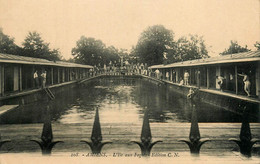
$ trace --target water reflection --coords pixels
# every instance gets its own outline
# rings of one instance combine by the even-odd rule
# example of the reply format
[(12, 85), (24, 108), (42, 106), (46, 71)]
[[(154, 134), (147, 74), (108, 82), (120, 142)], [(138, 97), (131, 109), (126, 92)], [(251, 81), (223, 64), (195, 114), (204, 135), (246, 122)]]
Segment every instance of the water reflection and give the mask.
[[(142, 123), (143, 112), (146, 107), (149, 111), (150, 122), (189, 122), (191, 117), (190, 102), (179, 95), (169, 91), (167, 87), (142, 79), (125, 78), (127, 79), (119, 78), (100, 78), (87, 83), (78, 88), (70, 89), (56, 96), (55, 102), (50, 103), (51, 114), (53, 121), (65, 124), (72, 123), (93, 123), (95, 113), (94, 109), (99, 106), (100, 121), (103, 123)], [(23, 106), (22, 106), (15, 110), (7, 113), (0, 117), (0, 123), (31, 123), (42, 122), (43, 118), (43, 112), (46, 107), (46, 102), (40, 102)], [(198, 113), (198, 118), (199, 122), (241, 122), (241, 117), (235, 114), (206, 104), (198, 103), (197, 107)]]

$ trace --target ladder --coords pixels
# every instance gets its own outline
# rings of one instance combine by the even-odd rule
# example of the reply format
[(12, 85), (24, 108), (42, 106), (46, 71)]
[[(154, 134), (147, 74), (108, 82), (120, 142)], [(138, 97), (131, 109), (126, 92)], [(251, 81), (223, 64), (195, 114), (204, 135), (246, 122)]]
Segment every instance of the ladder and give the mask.
[(47, 87), (43, 89), (45, 90), (45, 91), (51, 100), (53, 100), (55, 97), (53, 93), (52, 93), (48, 87)]

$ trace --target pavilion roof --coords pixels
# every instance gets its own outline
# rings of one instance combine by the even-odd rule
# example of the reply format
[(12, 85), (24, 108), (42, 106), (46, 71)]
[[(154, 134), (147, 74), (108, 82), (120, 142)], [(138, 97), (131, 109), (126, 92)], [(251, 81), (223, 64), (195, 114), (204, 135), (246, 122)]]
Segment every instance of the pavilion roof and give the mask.
[(260, 50), (256, 51), (252, 51), (240, 53), (226, 55), (222, 55), (220, 56), (207, 58), (190, 60), (186, 61), (173, 63), (164, 65), (164, 64), (150, 66), (149, 68), (153, 69), (160, 68), (164, 68), (181, 67), (196, 66), (200, 65), (204, 65), (219, 64), (226, 63), (245, 62), (256, 61), (260, 61)]
[(86, 68), (93, 68), (93, 66), (80, 64), (67, 62), (63, 61), (52, 61), (45, 59), (29, 57), (15, 55), (7, 54), (0, 53), (0, 63), (5, 63), (20, 64), (24, 64), (41, 65), (57, 66), (64, 67), (69, 67)]

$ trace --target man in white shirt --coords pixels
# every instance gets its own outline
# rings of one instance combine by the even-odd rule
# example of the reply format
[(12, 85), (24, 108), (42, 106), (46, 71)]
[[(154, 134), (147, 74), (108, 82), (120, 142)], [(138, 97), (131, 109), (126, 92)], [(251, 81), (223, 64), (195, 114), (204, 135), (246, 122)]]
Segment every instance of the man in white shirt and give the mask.
[(188, 84), (189, 80), (189, 75), (188, 71), (185, 71), (184, 76), (184, 85), (189, 85), (189, 82)]
[(159, 76), (160, 72), (157, 68), (156, 71), (155, 71), (157, 79), (161, 78)]
[(46, 77), (47, 75), (45, 70), (41, 75), (43, 80), (42, 81), (42, 88), (45, 88), (46, 86)]
[(34, 79), (36, 89), (37, 88), (39, 88), (39, 81), (37, 69), (34, 73), (33, 77)]

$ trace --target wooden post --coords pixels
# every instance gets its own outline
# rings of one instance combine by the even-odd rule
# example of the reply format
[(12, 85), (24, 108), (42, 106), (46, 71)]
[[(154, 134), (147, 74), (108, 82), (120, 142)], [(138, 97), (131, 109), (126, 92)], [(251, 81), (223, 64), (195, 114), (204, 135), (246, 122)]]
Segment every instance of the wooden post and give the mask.
[(62, 71), (62, 82), (65, 82), (65, 68), (63, 66)]
[(0, 63), (0, 97), (2, 93), (2, 65)]
[(55, 84), (54, 83), (54, 71), (52, 66), (51, 68), (51, 85)]
[(70, 81), (74, 80), (73, 79), (72, 74), (72, 68), (69, 69), (70, 71), (69, 70), (70, 74)]
[(237, 69), (237, 65), (235, 65), (235, 84), (236, 94), (238, 94), (238, 80), (237, 77), (238, 79)]
[(19, 69), (19, 91), (22, 91), (22, 66), (20, 64)]
[[(259, 101), (260, 99), (260, 61), (257, 62), (257, 66), (256, 71), (257, 69), (256, 74), (256, 96), (257, 94)], [(260, 109), (260, 106), (259, 107)]]
[(13, 91), (19, 91), (19, 66), (14, 66), (13, 69), (14, 70), (13, 73)]
[(2, 85), (2, 79), (3, 81), (2, 74), (3, 76), (2, 69), (2, 65), (0, 65), (0, 93), (2, 96), (2, 90), (3, 92)]
[(67, 80), (70, 81), (70, 70), (71, 69), (67, 68), (67, 75), (68, 73), (67, 77), (68, 76)]
[(199, 68), (196, 70), (197, 72), (196, 76), (197, 74), (196, 78), (196, 82), (199, 89), (200, 89), (201, 81), (201, 77), (200, 79), (201, 75), (201, 69)]
[(172, 69), (169, 70), (170, 80), (172, 83), (173, 79)]
[(60, 72), (58, 66), (57, 68), (57, 75), (58, 79), (56, 80), (58, 80), (57, 82), (59, 85), (60, 81)]
[(207, 66), (207, 89), (209, 89), (209, 83), (210, 85), (209, 80), (209, 68)]
[(180, 68), (176, 69), (176, 83), (179, 83), (179, 75), (180, 69), (178, 69)]
[(5, 74), (4, 69), (5, 69), (3, 64), (1, 67), (1, 95), (4, 96), (4, 91), (5, 83), (4, 85), (5, 80), (4, 77), (5, 79), (4, 72)]
[(76, 70), (76, 79), (79, 79), (79, 71), (77, 67)]

